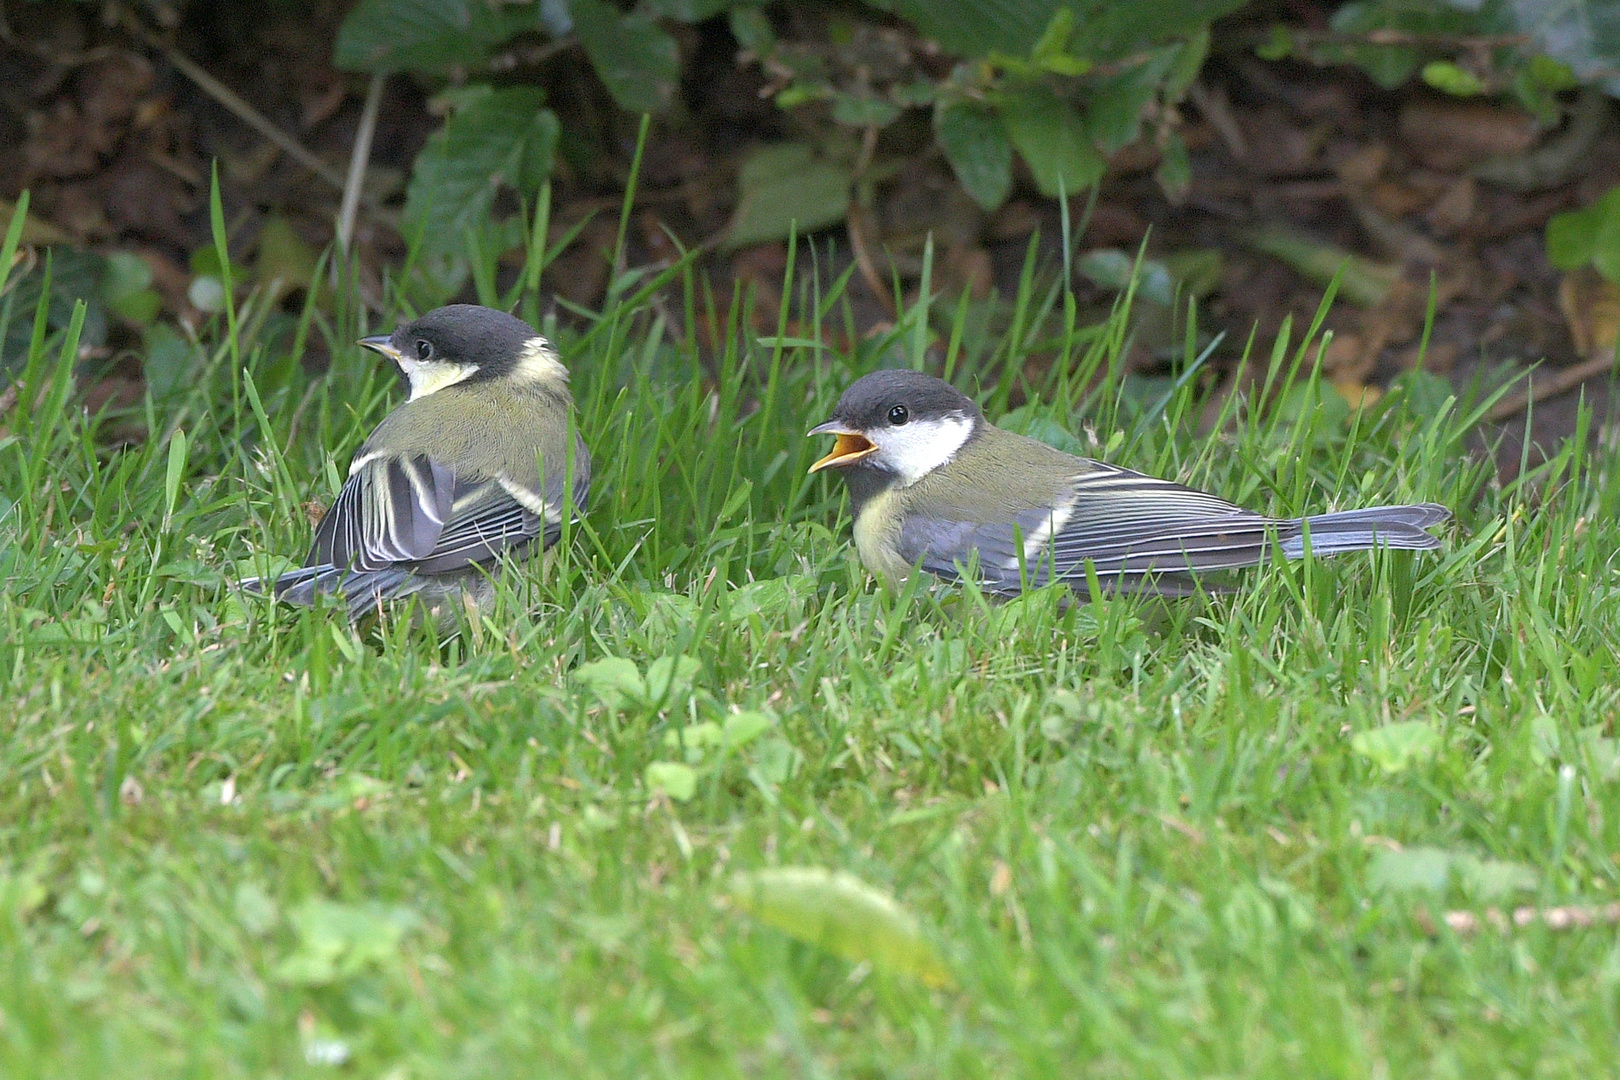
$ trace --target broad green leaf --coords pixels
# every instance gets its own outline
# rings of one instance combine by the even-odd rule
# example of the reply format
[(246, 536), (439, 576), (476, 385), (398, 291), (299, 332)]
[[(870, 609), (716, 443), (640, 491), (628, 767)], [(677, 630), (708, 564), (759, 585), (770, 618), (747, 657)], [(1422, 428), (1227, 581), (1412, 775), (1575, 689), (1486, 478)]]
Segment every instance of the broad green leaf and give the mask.
[(635, 663), (628, 658), (612, 656), (579, 666), (571, 676), (592, 691), (604, 703), (611, 707), (622, 707), (631, 701), (646, 698), (646, 686)]
[(727, 231), (726, 244), (733, 249), (786, 238), (795, 227), (800, 235), (835, 224), (846, 217), (853, 178), (849, 165), (817, 156), (810, 146), (800, 143), (779, 143), (756, 150), (739, 171), (739, 201)]
[(265, 222), (259, 234), (255, 267), (257, 281), (266, 285), (279, 280), (284, 288), (289, 287), (310, 288), (314, 283), (314, 276), (319, 259), (318, 252), (295, 232), (287, 218), (279, 214), (272, 214)]
[(1105, 154), (1111, 154), (1136, 139), (1140, 131), (1143, 111), (1155, 97), (1168, 71), (1172, 68), (1180, 50), (1177, 46), (1153, 51), (1117, 75), (1097, 81), (1087, 98), (1086, 127), (1090, 136)]
[(963, 189), (983, 208), (993, 211), (1004, 202), (1010, 189), (1012, 149), (1000, 119), (988, 108), (973, 102), (961, 102), (938, 109), (935, 119), (936, 138)]
[(298, 948), (277, 965), (273, 974), (278, 982), (309, 986), (325, 985), (353, 975), (369, 966), (387, 962), (397, 955), (402, 938), (420, 922), (414, 911), (402, 906), (377, 903), (346, 904), (314, 897), (302, 903), (288, 915), (299, 940)]
[(834, 97), (833, 119), (838, 123), (854, 127), (885, 127), (900, 116), (902, 110), (891, 101), (868, 94), (853, 94), (839, 93)]
[(1476, 96), (1484, 92), (1486, 88), (1485, 84), (1474, 74), (1449, 61), (1436, 60), (1425, 64), (1421, 71), (1421, 77), (1426, 84), (1450, 95), (1461, 97)]
[(144, 354), (142, 360), (142, 369), (149, 390), (155, 400), (161, 401), (186, 388), (192, 371), (202, 358), (201, 347), (193, 344), (165, 322), (158, 322), (146, 328), (143, 334)]
[(663, 737), (663, 742), (666, 747), (691, 751), (699, 751), (722, 745), (725, 738), (720, 725), (713, 721), (704, 721), (666, 732)]
[(1036, 85), (1007, 96), (1002, 103), (1002, 114), (1012, 142), (1028, 164), (1042, 194), (1051, 197), (1076, 194), (1096, 183), (1105, 171), (1106, 161), (1092, 144), (1082, 120), (1073, 107), (1045, 86)]
[(490, 4), (485, 0), (360, 0), (344, 19), (336, 39), (333, 61), (342, 70), (375, 72), (400, 71), (443, 73), (454, 67), (464, 69), (480, 62), (493, 48), (520, 31), (536, 27), (534, 10), (527, 5)]
[(1503, 900), (1515, 893), (1535, 889), (1539, 883), (1539, 876), (1533, 868), (1513, 861), (1480, 858), (1469, 852), (1449, 851), (1429, 846), (1414, 846), (1398, 850), (1381, 849), (1374, 854), (1368, 868), (1368, 884), (1375, 888), (1393, 891), (1422, 891), (1442, 893), (1454, 884), (1478, 900), (1487, 902)]
[(1482, 901), (1502, 900), (1517, 892), (1533, 890), (1539, 885), (1539, 876), (1534, 869), (1524, 864), (1507, 860), (1481, 859), (1466, 854), (1452, 856), (1451, 869), (1455, 881), (1466, 891)]
[(525, 194), (537, 190), (550, 172), (558, 130), (555, 114), (542, 106), (543, 94), (536, 88), (520, 87), (489, 91), (468, 102), (430, 140), (418, 158), (408, 189), (405, 216), (409, 223), (425, 222), (424, 247), (433, 253), (462, 252), (466, 234), (488, 218), (497, 192), (504, 185)]
[(128, 252), (113, 252), (106, 256), (103, 267), (101, 285), (101, 295), (109, 310), (132, 323), (142, 326), (153, 321), (161, 305), (161, 297), (151, 286), (153, 275), (150, 265), (139, 256)]
[(730, 892), (737, 905), (762, 921), (802, 941), (808, 942), (853, 962), (867, 961), (880, 970), (913, 976), (933, 987), (952, 983), (950, 972), (916, 917), (887, 895), (850, 874), (818, 867), (781, 867), (739, 874), (732, 879)]
[(775, 725), (773, 719), (765, 713), (754, 711), (746, 711), (731, 714), (725, 717), (722, 727), (723, 744), (731, 748), (743, 747)]
[(1606, 279), (1620, 284), (1620, 185), (1611, 189), (1591, 205), (1575, 211), (1554, 215), (1546, 226), (1546, 244), (1549, 261), (1557, 268), (1569, 271), (1591, 262)]
[(702, 668), (701, 662), (691, 656), (661, 656), (650, 663), (645, 676), (645, 697), (649, 703), (676, 704), (685, 698), (690, 692), (693, 681)]
[(233, 913), (238, 924), (251, 936), (262, 937), (275, 928), (280, 922), (280, 910), (263, 886), (254, 881), (239, 881), (233, 892)]
[(1389, 773), (1399, 772), (1432, 758), (1441, 746), (1440, 737), (1431, 725), (1423, 721), (1405, 721), (1385, 725), (1356, 733), (1351, 742), (1352, 750)]
[(650, 790), (666, 794), (672, 799), (682, 802), (688, 801), (694, 796), (696, 785), (696, 774), (692, 768), (684, 763), (672, 762), (655, 762), (648, 765), (646, 771), (646, 780)]
[(1370, 861), (1367, 873), (1368, 884), (1374, 888), (1398, 892), (1413, 891), (1444, 892), (1449, 884), (1452, 860), (1450, 853), (1434, 847), (1415, 846), (1397, 850), (1382, 848), (1375, 851)]
[(762, 621), (769, 623), (802, 617), (806, 598), (816, 592), (816, 580), (806, 575), (789, 575), (784, 577), (766, 578), (737, 586), (726, 598), (729, 614), (734, 620), (757, 614)]
[(616, 101), (624, 109), (636, 113), (661, 111), (669, 102), (679, 81), (679, 56), (675, 40), (659, 26), (650, 14), (643, 12), (622, 13), (604, 0), (572, 0), (571, 9), (575, 34), (597, 74)]

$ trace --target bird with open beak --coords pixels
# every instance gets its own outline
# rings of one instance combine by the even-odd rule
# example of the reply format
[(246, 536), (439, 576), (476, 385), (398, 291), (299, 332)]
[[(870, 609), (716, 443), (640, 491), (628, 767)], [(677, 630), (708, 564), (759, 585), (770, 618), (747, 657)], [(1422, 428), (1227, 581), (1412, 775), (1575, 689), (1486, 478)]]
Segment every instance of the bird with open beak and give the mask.
[(831, 468), (843, 477), (850, 493), (856, 547), (864, 566), (891, 585), (905, 580), (917, 567), (948, 580), (958, 580), (971, 568), (986, 591), (1008, 597), (1059, 580), (1084, 591), (1088, 565), (1105, 587), (1132, 589), (1146, 585), (1166, 595), (1198, 591), (1198, 573), (1260, 564), (1274, 547), (1290, 558), (1302, 557), (1307, 548), (1317, 556), (1374, 548), (1421, 550), (1440, 546), (1428, 529), (1449, 519), (1449, 510), (1437, 504), (1382, 506), (1288, 519), (1263, 516), (1210, 494), (1092, 459), (1075, 456), (988, 423), (976, 403), (947, 382), (919, 372), (898, 370), (870, 373), (847, 388), (828, 419), (808, 434), (835, 436), (833, 450), (809, 467), (812, 473)]
[[(486, 606), (493, 595), (492, 576), (505, 561), (523, 559), (556, 543), (566, 517), (575, 519), (585, 509), (590, 479), (590, 455), (571, 423), (573, 404), (567, 373), (548, 341), (521, 320), (500, 311), (473, 305), (450, 305), (400, 325), (391, 335), (363, 338), (360, 344), (397, 364), (408, 387), (408, 399), (385, 417), (353, 458), (341, 491), (320, 521), (304, 566), (279, 577), (271, 587), (276, 598), (307, 606), (322, 594), (340, 598), (352, 618), (402, 597), (417, 597), (441, 623), (453, 615), (449, 604)], [(262, 582), (251, 578), (243, 587), (261, 592)]]

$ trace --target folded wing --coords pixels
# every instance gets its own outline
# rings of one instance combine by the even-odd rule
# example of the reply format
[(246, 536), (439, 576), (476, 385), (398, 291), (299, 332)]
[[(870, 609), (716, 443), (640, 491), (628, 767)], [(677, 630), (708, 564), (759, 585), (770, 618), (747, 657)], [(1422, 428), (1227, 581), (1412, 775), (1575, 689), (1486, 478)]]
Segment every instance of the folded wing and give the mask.
[(1263, 561), (1275, 542), (1287, 558), (1302, 558), (1308, 542), (1313, 554), (1326, 555), (1381, 546), (1412, 550), (1435, 548), (1440, 542), (1425, 529), (1449, 518), (1449, 511), (1435, 504), (1365, 508), (1298, 519), (1275, 519), (1251, 512), (1208, 493), (1098, 462), (1074, 479), (1070, 497), (1053, 505), (1028, 509), (1010, 521), (986, 524), (953, 520), (949, 514), (915, 513), (901, 529), (901, 554), (934, 574), (953, 579), (974, 559), (979, 579), (990, 590), (1009, 595), (1056, 580), (1084, 581), (1089, 563), (1103, 582), (1126, 588), (1138, 587), (1146, 576), (1171, 575), (1178, 592), (1188, 581), (1186, 574), (1253, 566)]

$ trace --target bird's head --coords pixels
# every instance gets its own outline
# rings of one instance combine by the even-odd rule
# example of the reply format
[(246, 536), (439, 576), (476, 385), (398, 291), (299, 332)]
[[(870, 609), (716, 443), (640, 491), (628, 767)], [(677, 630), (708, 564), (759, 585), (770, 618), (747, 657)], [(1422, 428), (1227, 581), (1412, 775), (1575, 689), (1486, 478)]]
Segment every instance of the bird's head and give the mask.
[(810, 430), (809, 435), (836, 435), (833, 450), (809, 467), (812, 473), (828, 468), (870, 470), (885, 474), (886, 482), (910, 485), (953, 459), (964, 444), (978, 432), (984, 421), (980, 409), (971, 399), (941, 379), (908, 369), (873, 372), (852, 384), (839, 399), (828, 421)]
[(475, 305), (459, 304), (438, 308), (398, 327), (392, 335), (362, 338), (359, 344), (395, 361), (410, 386), (410, 400), (416, 400), (461, 382), (503, 380), (565, 389), (568, 375), (549, 342), (521, 320), (498, 310)]

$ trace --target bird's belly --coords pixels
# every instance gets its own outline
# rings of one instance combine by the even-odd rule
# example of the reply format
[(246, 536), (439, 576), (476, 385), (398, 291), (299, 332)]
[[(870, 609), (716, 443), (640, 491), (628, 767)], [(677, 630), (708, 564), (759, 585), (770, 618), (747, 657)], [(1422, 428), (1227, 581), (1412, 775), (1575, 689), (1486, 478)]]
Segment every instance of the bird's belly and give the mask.
[(899, 553), (897, 543), (899, 532), (899, 516), (893, 504), (895, 492), (886, 491), (874, 496), (862, 507), (853, 524), (855, 546), (864, 566), (875, 575), (891, 584), (903, 581), (908, 575), (912, 567)]

